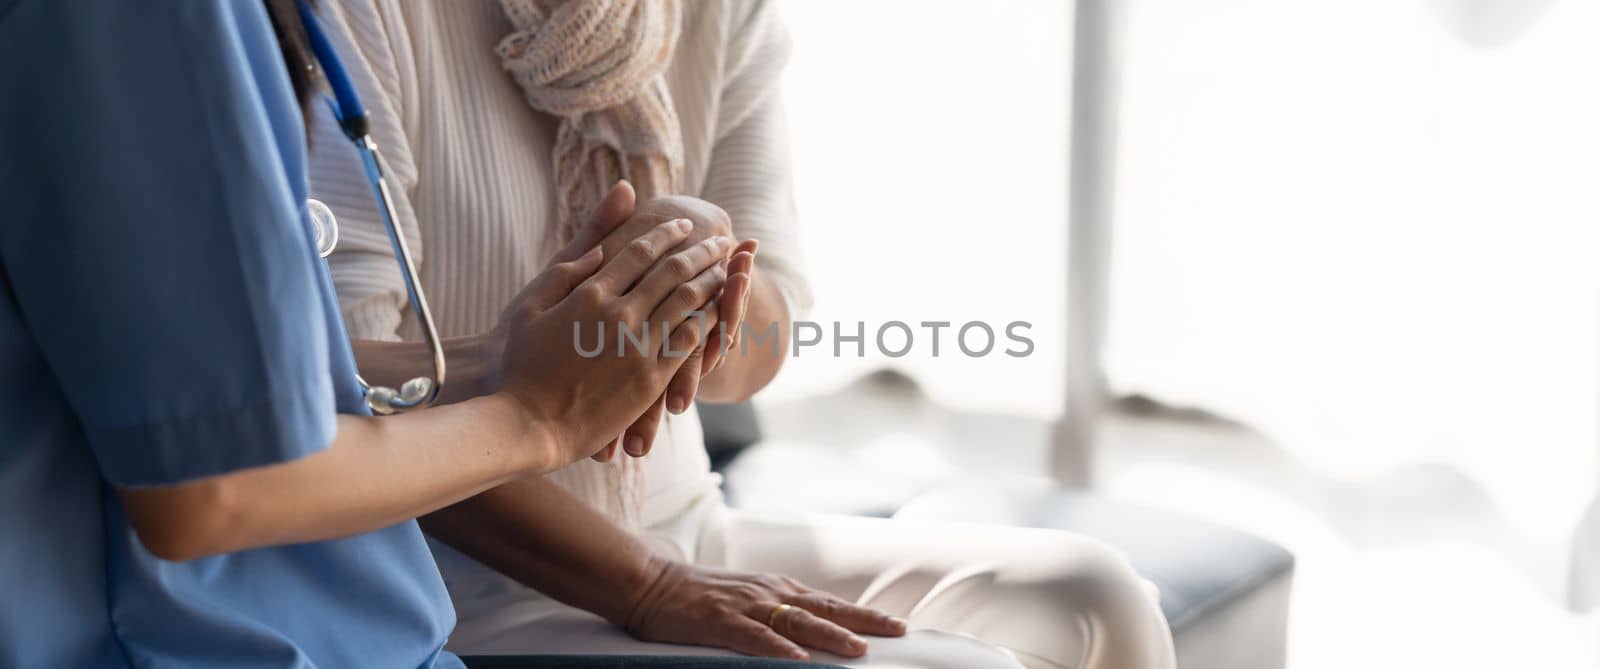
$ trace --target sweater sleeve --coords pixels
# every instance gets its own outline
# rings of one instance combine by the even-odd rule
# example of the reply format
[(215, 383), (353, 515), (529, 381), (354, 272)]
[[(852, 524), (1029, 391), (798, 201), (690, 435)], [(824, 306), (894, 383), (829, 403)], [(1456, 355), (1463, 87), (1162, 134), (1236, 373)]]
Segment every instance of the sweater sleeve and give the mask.
[[(350, 338), (393, 341), (401, 339), (401, 327), (408, 305), (402, 275), (378, 207), (375, 191), (360, 163), (358, 154), (341, 132), (328, 106), (319, 104), (312, 126), (309, 166), (312, 196), (329, 205), (338, 220), (340, 237), (329, 263)], [(359, 92), (370, 116), (371, 132), (378, 145), (399, 223), (419, 271), (424, 261), (424, 250), (411, 200), (419, 180), (403, 117), (402, 90), (408, 90), (397, 55), (407, 53), (401, 14), (390, 0), (354, 0), (319, 3), (319, 10), (330, 29), (330, 36)]]
[(761, 241), (756, 267), (774, 281), (794, 318), (802, 316), (812, 305), (812, 294), (805, 274), (793, 190), (788, 131), (779, 92), (782, 70), (789, 56), (789, 36), (776, 13), (775, 2), (732, 0), (727, 6), (726, 43), (715, 140), (701, 197), (722, 207), (730, 214), (736, 238), (752, 238)]

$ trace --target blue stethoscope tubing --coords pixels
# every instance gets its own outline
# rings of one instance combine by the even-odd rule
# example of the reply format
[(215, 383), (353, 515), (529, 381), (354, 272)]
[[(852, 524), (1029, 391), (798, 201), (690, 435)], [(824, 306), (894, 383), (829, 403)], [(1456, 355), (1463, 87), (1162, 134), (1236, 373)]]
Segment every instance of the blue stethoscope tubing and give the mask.
[[(395, 256), (399, 264), (407, 295), (432, 356), (434, 377), (415, 377), (404, 383), (399, 390), (369, 384), (357, 374), (357, 379), (364, 390), (367, 404), (376, 414), (385, 415), (428, 406), (436, 401), (447, 376), (445, 355), (406, 241), (400, 230), (392, 196), (385, 179), (377, 144), (371, 137), (369, 117), (349, 76), (308, 0), (297, 0), (297, 7), (312, 53), (332, 94), (331, 108), (343, 133), (356, 147), (373, 190)], [(332, 227), (333, 240), (337, 239), (337, 227)]]

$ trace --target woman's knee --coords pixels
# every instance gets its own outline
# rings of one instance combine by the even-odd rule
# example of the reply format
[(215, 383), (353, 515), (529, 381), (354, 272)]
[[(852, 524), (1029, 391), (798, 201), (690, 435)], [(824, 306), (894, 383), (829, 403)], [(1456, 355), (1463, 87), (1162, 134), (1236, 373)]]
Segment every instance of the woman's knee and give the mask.
[(869, 640), (869, 652), (862, 666), (877, 667), (901, 667), (919, 669), (1023, 669), (1023, 665), (1008, 651), (972, 637), (928, 629), (910, 631), (905, 637), (876, 637)]
[(1170, 632), (1150, 587), (1121, 552), (1097, 540), (1061, 533), (1032, 533), (1027, 547), (1017, 546), (1011, 557), (947, 582), (944, 595), (930, 602), (934, 619), (964, 617), (969, 631), (980, 638), (1065, 667), (1127, 668), (1170, 667), (1172, 654)]
[(1170, 631), (1153, 588), (1135, 569), (1123, 553), (1099, 541), (1080, 537), (1073, 537), (1055, 550), (1055, 560), (1060, 567), (1059, 572), (1035, 590), (1036, 596), (1047, 598), (1063, 616), (1074, 620), (1083, 630), (1083, 665), (1087, 667), (1171, 667), (1172, 649)]
[(1147, 610), (1157, 606), (1147, 581), (1138, 574), (1124, 553), (1098, 540), (1073, 536), (1054, 549), (1055, 573), (1050, 577), (1048, 591), (1059, 600), (1075, 602), (1081, 607), (1095, 613), (1111, 609), (1122, 610), (1130, 609)]

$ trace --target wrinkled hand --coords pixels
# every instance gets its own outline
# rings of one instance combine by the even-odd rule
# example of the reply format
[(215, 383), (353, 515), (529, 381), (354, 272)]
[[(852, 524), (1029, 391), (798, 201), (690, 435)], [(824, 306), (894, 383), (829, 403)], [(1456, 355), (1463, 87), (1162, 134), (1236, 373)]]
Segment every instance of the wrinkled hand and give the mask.
[[(594, 454), (646, 410), (687, 358), (664, 353), (663, 342), (670, 337), (670, 350), (687, 352), (703, 338), (686, 316), (721, 292), (727, 272), (720, 264), (734, 246), (728, 237), (714, 236), (687, 246), (679, 246), (693, 229), (687, 220), (677, 219), (657, 223), (607, 256), (599, 247), (583, 253), (583, 234), (556, 257), (558, 261), (529, 283), (503, 314), (498, 331), (503, 333), (502, 390), (517, 398), (532, 419), (549, 430), (564, 464)], [(632, 208), (632, 189), (622, 183), (609, 194), (596, 216)], [(645, 331), (649, 322), (645, 352), (629, 346), (616, 350), (615, 328), (622, 327), (637, 333)], [(580, 335), (594, 336), (599, 323), (606, 323), (600, 354), (589, 357), (580, 354)], [(583, 350), (593, 350), (592, 339)]]
[[(785, 576), (717, 570), (669, 561), (635, 607), (623, 627), (640, 640), (727, 648), (748, 655), (801, 659), (810, 659), (805, 647), (845, 657), (859, 657), (867, 651), (867, 642), (859, 635), (898, 636), (905, 634), (906, 622), (881, 612), (847, 602), (825, 592), (811, 589)], [(792, 607), (772, 616), (780, 604)]]
[[(707, 339), (699, 378), (703, 378), (721, 365), (728, 353), (738, 344), (748, 306), (753, 284), (754, 262), (759, 244), (758, 240), (748, 239), (738, 243), (731, 258), (726, 264), (728, 279), (712, 316), (721, 326), (711, 331), (713, 336)], [(698, 390), (698, 378), (694, 379), (695, 387), (689, 388), (686, 381), (681, 388), (677, 388), (685, 372), (681, 369), (679, 374), (669, 386), (668, 393), (672, 393), (675, 389), (682, 389), (688, 399), (684, 407), (693, 400)]]
[[(748, 305), (757, 241), (746, 240), (733, 249), (723, 265), (727, 276), (725, 287), (713, 304), (707, 306), (704, 314), (695, 318), (706, 335), (674, 377), (661, 397), (613, 443), (596, 456), (597, 460), (608, 461), (619, 447), (630, 456), (641, 457), (649, 452), (665, 411), (680, 415), (692, 406), (701, 379), (720, 365), (737, 340)], [(724, 210), (706, 201), (686, 196), (666, 196), (656, 198), (640, 206), (631, 219), (611, 232), (602, 242), (602, 249), (616, 248), (644, 230), (653, 222), (682, 217), (692, 221), (696, 227), (684, 243), (689, 244), (706, 237), (731, 235), (731, 221)]]

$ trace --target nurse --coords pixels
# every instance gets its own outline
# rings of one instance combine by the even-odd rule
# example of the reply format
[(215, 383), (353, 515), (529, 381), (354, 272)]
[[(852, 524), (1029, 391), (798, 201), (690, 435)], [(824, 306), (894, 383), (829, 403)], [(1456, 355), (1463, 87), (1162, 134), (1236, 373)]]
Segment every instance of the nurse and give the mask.
[[(683, 358), (639, 354), (582, 359), (568, 337), (573, 320), (606, 319), (659, 322), (681, 296), (703, 303), (721, 286), (718, 265), (730, 245), (712, 240), (661, 259), (689, 230), (674, 221), (653, 228), (633, 255), (583, 254), (538, 276), (512, 310), (501, 392), (433, 409), (376, 420), (367, 413), (331, 287), (306, 219), (305, 126), (268, 13), (255, 1), (123, 2), (0, 1), (0, 366), (0, 667), (460, 667), (461, 661), (440, 650), (454, 623), (450, 603), (413, 518), (503, 483), (588, 457), (630, 424), (663, 389)], [(630, 190), (618, 188), (593, 224), (619, 219), (632, 207)], [(684, 351), (699, 334), (678, 326), (673, 347)]]

